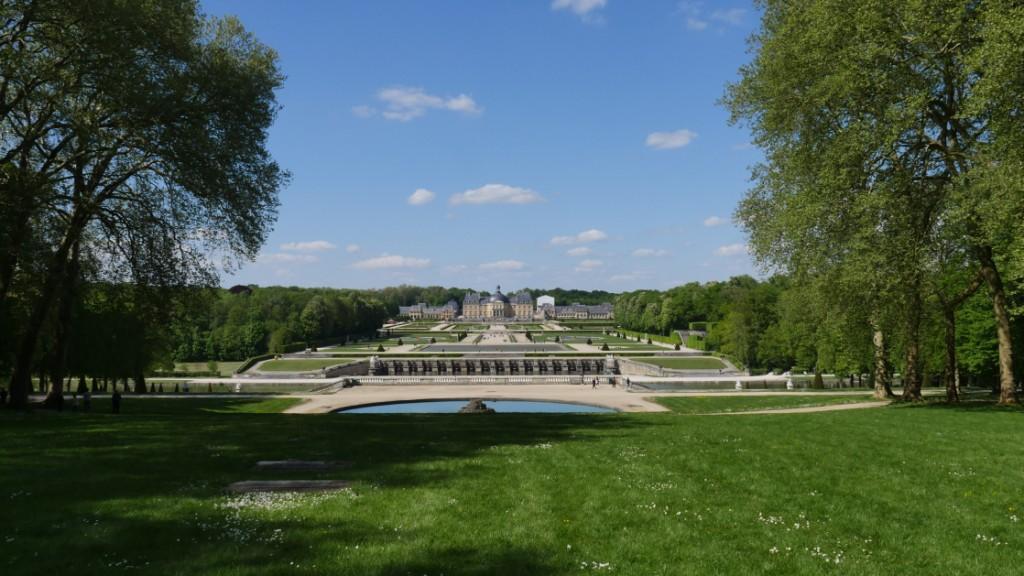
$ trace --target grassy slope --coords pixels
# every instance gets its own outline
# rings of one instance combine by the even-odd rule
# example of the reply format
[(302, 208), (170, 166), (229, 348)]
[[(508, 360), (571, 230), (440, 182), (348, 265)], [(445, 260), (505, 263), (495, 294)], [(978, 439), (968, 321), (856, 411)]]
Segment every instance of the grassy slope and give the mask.
[(672, 369), (721, 369), (726, 367), (718, 358), (712, 357), (660, 357), (658, 358), (636, 358), (637, 361)]
[(259, 371), (274, 372), (296, 372), (318, 370), (325, 367), (341, 364), (351, 361), (357, 360), (357, 358), (309, 358), (307, 359), (290, 359), (270, 360), (259, 366)]
[[(1024, 411), (907, 407), (789, 416), (685, 417), (669, 414), (558, 415), (304, 416), (257, 413), (276, 406), (242, 400), (129, 401), (124, 414), (12, 414), (0, 411), (1, 546), (0, 567), (4, 574), (272, 574), (445, 575), (606, 573), (625, 574), (1018, 574), (1024, 559)], [(352, 493), (255, 501), (225, 497), (223, 487), (237, 479), (338, 477), (354, 480)], [(335, 473), (256, 473), (253, 462), (265, 458), (352, 459), (356, 467)]]
[[(175, 370), (183, 372), (206, 372), (208, 369), (208, 362), (183, 362), (175, 364)], [(218, 370), (222, 376), (229, 376), (244, 363), (237, 361), (217, 361)]]
[(704, 396), (666, 397), (654, 398), (657, 402), (677, 413), (688, 414), (699, 414), (733, 412), (753, 410), (806, 407), (863, 402), (871, 401), (872, 397), (868, 394), (844, 396), (746, 396), (742, 397), (724, 396)]

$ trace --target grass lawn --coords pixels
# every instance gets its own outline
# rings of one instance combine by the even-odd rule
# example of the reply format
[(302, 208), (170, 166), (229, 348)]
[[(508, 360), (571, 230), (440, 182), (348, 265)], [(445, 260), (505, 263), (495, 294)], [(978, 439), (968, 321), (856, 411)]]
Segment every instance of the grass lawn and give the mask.
[[(180, 363), (175, 363), (175, 371), (186, 372), (206, 372), (208, 369), (208, 362), (182, 362)], [(218, 370), (221, 376), (231, 376), (244, 362), (238, 361), (217, 361)]]
[(725, 368), (725, 364), (715, 357), (656, 357), (652, 358), (635, 358), (637, 361), (670, 369), (689, 369), (687, 370), (721, 369)]
[(863, 394), (841, 396), (835, 395), (825, 396), (821, 395), (807, 396), (750, 396), (744, 397), (724, 396), (657, 397), (655, 401), (677, 413), (691, 414), (723, 413), (754, 410), (808, 407), (873, 401), (871, 394)]
[(313, 358), (291, 359), (270, 360), (259, 366), (259, 371), (272, 372), (298, 372), (318, 370), (325, 367), (332, 366), (358, 360), (358, 358)]
[[(684, 416), (671, 414), (523, 415), (288, 415), (265, 412), (283, 407), (279, 400), (144, 400), (127, 398), (122, 415), (0, 411), (0, 488), (3, 574), (252, 574), (437, 575), (676, 574), (1017, 575), (1024, 561), (1024, 410), (997, 410), (980, 402), (956, 409), (933, 405), (780, 416)], [(274, 478), (339, 478), (353, 481), (350, 490), (329, 495), (228, 496), (223, 489), (232, 481)], [(328, 472), (256, 472), (257, 459), (351, 459), (352, 469)]]

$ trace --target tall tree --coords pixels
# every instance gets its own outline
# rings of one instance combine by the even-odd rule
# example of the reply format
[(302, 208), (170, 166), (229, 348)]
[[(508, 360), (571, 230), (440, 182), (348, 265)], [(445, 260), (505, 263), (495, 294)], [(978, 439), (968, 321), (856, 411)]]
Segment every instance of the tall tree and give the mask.
[[(998, 107), (977, 88), (989, 61), (978, 55), (994, 13), (1001, 19), (1013, 12), (1019, 24), (1019, 2), (905, 1), (868, 0), (854, 3), (837, 0), (813, 0), (800, 3), (765, 0), (761, 30), (754, 37), (754, 61), (741, 69), (741, 80), (730, 87), (725, 100), (735, 120), (750, 123), (756, 143), (766, 151), (766, 163), (755, 172), (756, 185), (738, 211), (741, 220), (751, 234), (755, 253), (760, 259), (792, 269), (835, 267), (870, 254), (881, 255), (886, 265), (878, 270), (892, 279), (903, 318), (905, 397), (919, 398), (921, 379), (921, 336), (930, 250), (942, 228), (958, 220), (972, 233), (962, 239), (981, 269), (990, 292), (999, 329), (1002, 403), (1014, 402), (1011, 330), (997, 252), (986, 223), (1004, 218), (1009, 206), (990, 211), (981, 210), (983, 170), (1003, 163), (988, 158), (1001, 152), (994, 140), (1002, 137), (990, 121)], [(1018, 112), (1022, 92), (1018, 88), (1002, 105)], [(1020, 38), (1019, 30), (1005, 32), (1004, 37)], [(1007, 76), (1019, 81), (1019, 72), (1007, 72)]]
[(234, 20), (202, 18), (194, 0), (154, 0), (146, 3), (97, 0), (89, 2), (28, 2), (13, 8), (48, 10), (43, 26), (59, 26), (60, 31), (31, 38), (40, 57), (59, 57), (64, 51), (48, 51), (53, 36), (75, 46), (63, 66), (71, 88), (46, 94), (46, 99), (26, 98), (30, 111), (44, 104), (53, 110), (32, 122), (44, 122), (46, 135), (31, 146), (30, 168), (48, 183), (48, 198), (37, 206), (37, 217), (46, 223), (51, 242), (38, 294), (34, 297), (18, 344), (11, 387), (13, 405), (25, 405), (38, 339), (62, 286), (73, 272), (71, 253), (76, 246), (100, 264), (101, 277), (159, 286), (213, 283), (217, 266), (206, 254), (218, 253), (229, 267), (234, 260), (253, 258), (276, 216), (277, 192), (286, 177), (266, 151), (267, 131), (277, 110), (274, 93), (281, 81), (274, 52), (259, 43)]

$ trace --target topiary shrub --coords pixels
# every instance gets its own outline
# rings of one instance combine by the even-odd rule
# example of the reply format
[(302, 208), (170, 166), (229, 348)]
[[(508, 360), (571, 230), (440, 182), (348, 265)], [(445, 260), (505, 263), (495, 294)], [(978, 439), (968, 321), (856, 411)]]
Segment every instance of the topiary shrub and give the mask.
[(680, 345), (679, 343), (675, 343), (674, 346), (674, 350), (680, 350)]
[(384, 345), (379, 344), (376, 350), (378, 352), (384, 352), (385, 350), (386, 349), (382, 346)]
[(558, 335), (556, 335), (554, 339), (554, 342), (560, 342), (560, 336)]
[(601, 349), (603, 351), (608, 351), (610, 350), (608, 345), (606, 342), (602, 344)]
[(651, 338), (648, 338), (646, 343), (649, 345), (652, 345), (653, 343)]
[(403, 339), (401, 338), (399, 338), (397, 342), (397, 345), (401, 346), (404, 345)]
[(593, 344), (592, 339), (588, 337), (586, 342), (588, 346)]

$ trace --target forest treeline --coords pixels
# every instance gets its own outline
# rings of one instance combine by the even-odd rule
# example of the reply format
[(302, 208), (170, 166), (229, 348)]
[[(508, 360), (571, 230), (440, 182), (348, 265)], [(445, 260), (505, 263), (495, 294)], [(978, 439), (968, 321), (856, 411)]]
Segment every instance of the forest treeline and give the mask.
[[(71, 312), (67, 340), (63, 348), (65, 374), (118, 379), (171, 369), (177, 362), (235, 361), (268, 353), (279, 353), (320, 342), (372, 337), (387, 319), (397, 316), (398, 307), (421, 302), (439, 306), (451, 299), (460, 301), (469, 289), (406, 285), (370, 290), (319, 288), (238, 286), (233, 289), (178, 288), (161, 290), (129, 284), (92, 283), (79, 286)], [(614, 301), (615, 295), (605, 291), (556, 290), (530, 290), (537, 295), (551, 294), (560, 302), (600, 303)], [(38, 377), (53, 378), (49, 369), (57, 352), (52, 332), (45, 332), (33, 371)], [(16, 349), (6, 340), (0, 344), (0, 369), (11, 369)]]
[[(725, 281), (690, 283), (663, 291), (641, 290), (619, 294), (615, 306), (616, 322), (625, 328), (648, 333), (666, 335), (675, 330), (694, 328), (707, 333), (701, 344), (708, 350), (720, 352), (753, 370), (788, 370), (845, 374), (867, 374), (873, 379), (875, 357), (872, 323), (868, 308), (845, 306), (824, 286), (799, 284), (779, 274), (761, 282), (748, 276), (738, 276)], [(965, 384), (997, 385), (999, 369), (996, 327), (988, 294), (978, 292), (972, 295), (956, 310), (958, 374)], [(944, 373), (946, 357), (943, 310), (940, 302), (934, 298), (924, 301), (921, 345), (922, 378), (932, 384)], [(906, 342), (897, 331), (887, 344), (891, 362), (887, 368), (889, 374), (905, 371)], [(1024, 318), (1014, 316), (1012, 327), (1015, 334), (1024, 337)]]
[[(403, 285), (371, 290), (248, 286), (243, 290), (220, 290), (209, 292), (197, 307), (196, 298), (173, 324), (171, 339), (164, 347), (164, 357), (174, 361), (241, 360), (258, 354), (283, 352), (287, 346), (350, 338), (364, 338), (372, 334), (387, 319), (397, 316), (399, 307), (422, 302), (437, 306), (453, 299), (460, 302), (469, 289), (448, 287)], [(600, 303), (614, 301), (615, 295), (604, 291), (565, 290), (557, 288), (552, 290), (530, 290), (534, 297), (544, 294), (553, 295), (558, 302)]]

